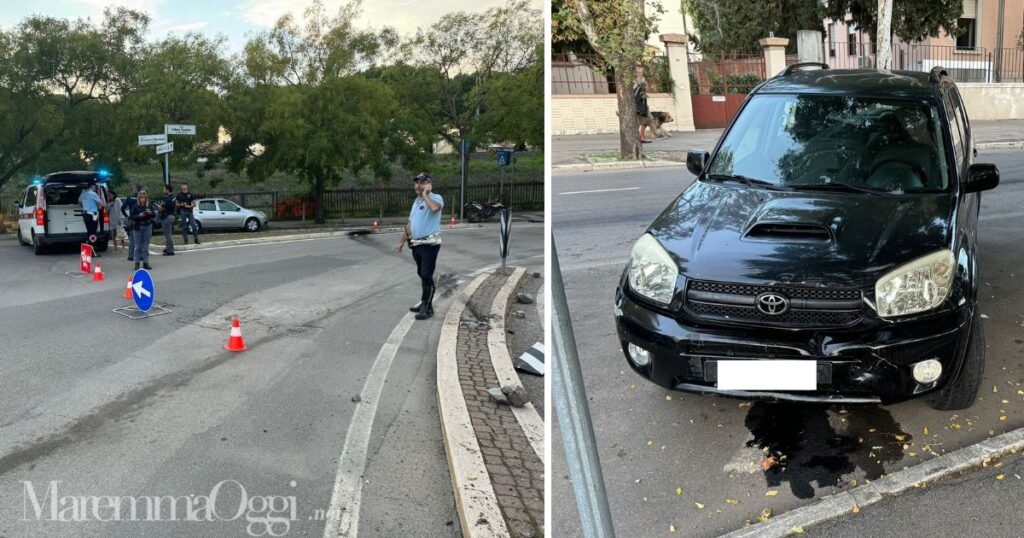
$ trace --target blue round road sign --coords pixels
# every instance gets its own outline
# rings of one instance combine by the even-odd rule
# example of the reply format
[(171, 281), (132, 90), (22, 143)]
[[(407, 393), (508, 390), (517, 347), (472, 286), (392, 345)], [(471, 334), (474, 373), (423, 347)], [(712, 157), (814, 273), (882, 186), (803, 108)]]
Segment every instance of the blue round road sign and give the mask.
[(136, 306), (143, 312), (147, 312), (153, 305), (155, 298), (155, 287), (151, 276), (146, 269), (139, 269), (134, 273), (131, 284), (132, 290), (132, 296)]

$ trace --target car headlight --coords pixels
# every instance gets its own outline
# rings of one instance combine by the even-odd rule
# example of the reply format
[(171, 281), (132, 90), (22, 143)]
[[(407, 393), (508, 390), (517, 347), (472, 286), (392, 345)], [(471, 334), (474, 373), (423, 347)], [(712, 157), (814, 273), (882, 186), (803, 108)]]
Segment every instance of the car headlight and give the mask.
[(644, 234), (635, 244), (632, 250), (628, 270), (628, 279), (630, 287), (633, 291), (653, 301), (668, 305), (671, 301), (673, 296), (678, 275), (678, 267), (657, 240), (651, 234)]
[(879, 317), (886, 318), (907, 315), (922, 312), (936, 308), (948, 297), (951, 290), (956, 268), (954, 255), (950, 250), (944, 249), (918, 258), (897, 268), (881, 277), (876, 283), (875, 288), (876, 307)]

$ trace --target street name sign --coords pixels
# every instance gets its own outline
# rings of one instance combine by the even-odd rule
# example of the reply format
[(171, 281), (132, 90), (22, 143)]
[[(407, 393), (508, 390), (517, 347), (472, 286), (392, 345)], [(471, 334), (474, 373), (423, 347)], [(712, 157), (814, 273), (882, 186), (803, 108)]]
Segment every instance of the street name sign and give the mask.
[(159, 145), (167, 143), (167, 134), (150, 134), (148, 135), (138, 135), (138, 146), (153, 145)]
[(165, 124), (165, 133), (169, 135), (196, 135), (196, 125)]
[(156, 154), (159, 155), (166, 153), (173, 152), (174, 150), (174, 145), (173, 141), (168, 143), (156, 146)]

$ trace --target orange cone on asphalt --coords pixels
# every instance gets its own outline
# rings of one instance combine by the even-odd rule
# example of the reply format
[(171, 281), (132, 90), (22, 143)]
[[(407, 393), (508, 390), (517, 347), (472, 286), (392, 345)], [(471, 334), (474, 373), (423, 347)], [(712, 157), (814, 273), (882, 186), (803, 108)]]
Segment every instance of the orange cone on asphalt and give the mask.
[(95, 272), (93, 274), (93, 281), (104, 281), (105, 279), (100, 265), (97, 261)]
[(239, 352), (247, 349), (244, 343), (241, 332), (239, 320), (234, 317), (232, 324), (229, 341), (225, 348), (227, 351)]
[(379, 224), (378, 220), (374, 220), (373, 223), (373, 231), (375, 232), (379, 231)]
[(122, 297), (128, 299), (133, 299), (132, 286), (132, 279), (133, 278), (129, 277), (127, 282), (125, 291)]
[(452, 218), (451, 216), (450, 224), (453, 225), (457, 224), (457, 221), (453, 214)]

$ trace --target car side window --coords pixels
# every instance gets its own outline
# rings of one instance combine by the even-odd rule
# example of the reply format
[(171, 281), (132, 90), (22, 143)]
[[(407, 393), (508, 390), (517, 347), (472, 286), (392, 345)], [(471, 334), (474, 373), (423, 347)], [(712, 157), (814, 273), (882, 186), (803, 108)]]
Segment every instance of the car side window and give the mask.
[(946, 93), (943, 100), (946, 109), (946, 113), (953, 142), (954, 155), (958, 169), (963, 164), (965, 156), (964, 147), (964, 136), (962, 127), (958, 119), (958, 113), (955, 109), (948, 93)]
[(29, 207), (35, 205), (38, 191), (38, 187), (34, 186), (28, 189), (26, 193), (25, 199), (23, 201), (23, 207)]
[(957, 111), (957, 121), (959, 122), (963, 136), (965, 148), (965, 153), (971, 150), (973, 146), (973, 138), (969, 122), (967, 117), (966, 110), (958, 90), (954, 87), (951, 93), (954, 106)]
[(226, 211), (235, 212), (240, 211), (240, 207), (233, 203), (229, 201), (223, 200), (219, 200), (219, 204), (221, 211)]
[(198, 207), (199, 211), (215, 211), (216, 209), (215, 202), (211, 200), (207, 201), (203, 201), (199, 202)]

